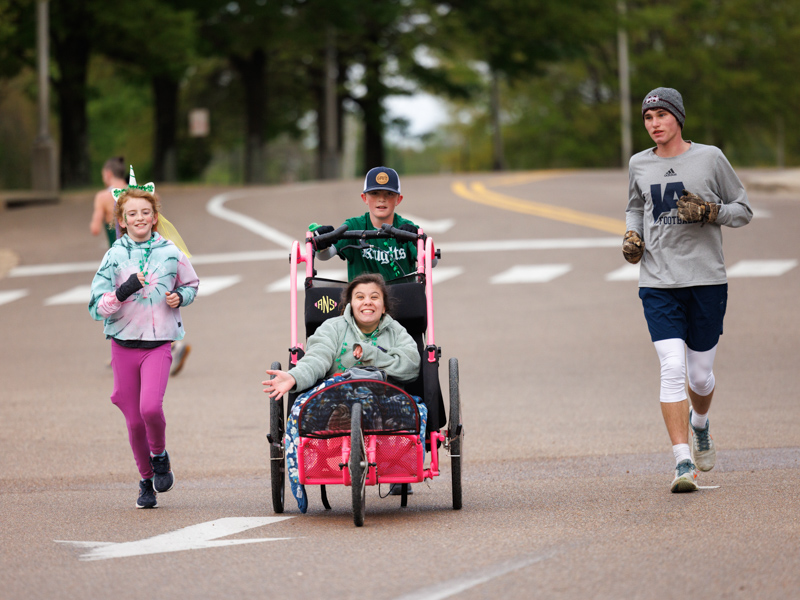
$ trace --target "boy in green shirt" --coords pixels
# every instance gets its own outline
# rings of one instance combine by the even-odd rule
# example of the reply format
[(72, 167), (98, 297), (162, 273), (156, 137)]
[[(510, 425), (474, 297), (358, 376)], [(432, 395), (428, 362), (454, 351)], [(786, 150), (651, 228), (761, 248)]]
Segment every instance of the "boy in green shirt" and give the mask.
[[(393, 280), (415, 273), (417, 255), (416, 244), (412, 242), (403, 242), (393, 239), (379, 239), (371, 240), (372, 248), (355, 248), (352, 240), (343, 239), (328, 247), (317, 247), (317, 257), (325, 261), (337, 254), (348, 263), (348, 281), (363, 273), (380, 273), (389, 284)], [(395, 213), (395, 209), (402, 201), (400, 181), (396, 171), (387, 167), (375, 167), (368, 172), (365, 179), (364, 190), (360, 197), (370, 210), (363, 215), (347, 219), (344, 224), (348, 225), (348, 230), (379, 230), (383, 224), (390, 224), (396, 228), (414, 233), (418, 232), (417, 225)], [(321, 234), (333, 231), (332, 226), (323, 226), (316, 229), (314, 233)]]

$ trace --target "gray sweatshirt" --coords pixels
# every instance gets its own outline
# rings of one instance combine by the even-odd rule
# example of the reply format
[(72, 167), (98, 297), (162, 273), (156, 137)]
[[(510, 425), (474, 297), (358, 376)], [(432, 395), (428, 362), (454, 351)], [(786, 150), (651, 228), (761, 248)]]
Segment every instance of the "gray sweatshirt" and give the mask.
[[(421, 359), (416, 343), (403, 326), (388, 315), (384, 315), (378, 326), (375, 337), (366, 336), (358, 328), (352, 315), (351, 306), (348, 304), (343, 315), (326, 320), (307, 341), (306, 353), (289, 372), (296, 381), (295, 391), (302, 391), (309, 388), (321, 379), (328, 378), (357, 364), (376, 367), (385, 370), (388, 375), (399, 381), (411, 381), (418, 377)], [(353, 355), (353, 347), (357, 344), (361, 345), (363, 353), (361, 360), (357, 361)]]
[[(676, 157), (664, 158), (657, 156), (652, 148), (634, 155), (629, 163), (629, 199), (626, 211), (626, 229), (636, 231), (645, 242), (645, 250), (640, 266), (639, 287), (674, 288), (723, 284), (727, 282), (722, 245), (721, 226), (740, 227), (750, 222), (753, 214), (744, 187), (725, 156), (717, 147), (692, 142), (690, 149)], [(684, 222), (677, 215), (677, 202), (684, 188), (706, 201), (719, 203), (719, 212), (715, 222), (705, 224)]]

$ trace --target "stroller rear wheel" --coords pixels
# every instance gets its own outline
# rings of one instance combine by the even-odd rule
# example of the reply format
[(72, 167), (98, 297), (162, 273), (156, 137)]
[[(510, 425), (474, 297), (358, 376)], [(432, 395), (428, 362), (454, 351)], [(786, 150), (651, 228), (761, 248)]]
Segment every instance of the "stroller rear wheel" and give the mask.
[(354, 524), (358, 527), (363, 526), (365, 515), (366, 464), (366, 451), (361, 422), (362, 407), (360, 403), (354, 403), (351, 409), (351, 442), (349, 462), (349, 469), (351, 481), (352, 501)]
[[(277, 400), (269, 399), (270, 407), (270, 462), (272, 505), (275, 513), (284, 513), (284, 497), (286, 468), (283, 445), (285, 427), (284, 406), (284, 399)], [(270, 370), (281, 370), (281, 363), (273, 362)]]
[(448, 428), (448, 432), (452, 478), (452, 493), (454, 510), (462, 509), (462, 486), (461, 477), (463, 430), (461, 422), (459, 387), (459, 374), (457, 358), (450, 358), (449, 363), (449, 394), (450, 406)]

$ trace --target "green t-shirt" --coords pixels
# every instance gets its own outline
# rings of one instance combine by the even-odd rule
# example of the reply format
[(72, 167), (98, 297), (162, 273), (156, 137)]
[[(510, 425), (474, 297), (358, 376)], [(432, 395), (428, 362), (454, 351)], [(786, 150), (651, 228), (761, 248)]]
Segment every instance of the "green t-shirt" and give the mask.
[[(411, 242), (399, 242), (394, 239), (373, 239), (367, 240), (374, 248), (360, 249), (348, 246), (356, 246), (359, 241), (344, 239), (335, 244), (339, 256), (348, 263), (348, 282), (363, 273), (380, 273), (387, 282), (416, 272), (416, 244)], [(350, 231), (355, 230), (376, 230), (371, 222), (369, 212), (361, 216), (352, 218), (345, 221)], [(408, 224), (417, 227), (412, 221), (403, 218), (395, 213), (392, 225), (397, 228), (404, 224)]]

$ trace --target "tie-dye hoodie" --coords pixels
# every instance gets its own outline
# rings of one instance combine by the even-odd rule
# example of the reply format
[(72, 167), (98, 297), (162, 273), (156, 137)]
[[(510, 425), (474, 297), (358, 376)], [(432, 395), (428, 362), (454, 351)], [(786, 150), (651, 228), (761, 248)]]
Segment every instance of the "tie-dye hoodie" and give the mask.
[(125, 340), (162, 341), (181, 340), (185, 335), (179, 308), (170, 308), (166, 302), (166, 293), (178, 292), (182, 298), (181, 306), (185, 306), (194, 301), (199, 285), (199, 280), (190, 262), (173, 243), (154, 233), (151, 243), (149, 259), (145, 267), (147, 285), (120, 303), (116, 296), (116, 289), (132, 275), (141, 271), (140, 262), (144, 259), (146, 244), (133, 242), (127, 234), (116, 241), (106, 254), (102, 263), (92, 282), (89, 312), (95, 320), (104, 320), (104, 332), (107, 337)]

